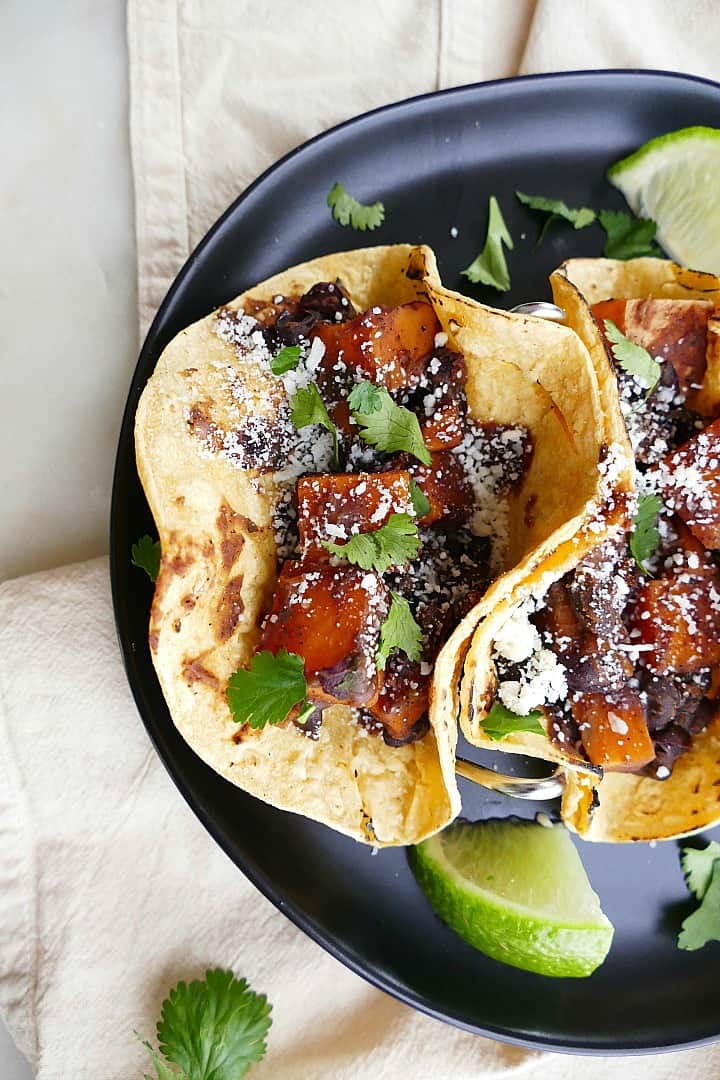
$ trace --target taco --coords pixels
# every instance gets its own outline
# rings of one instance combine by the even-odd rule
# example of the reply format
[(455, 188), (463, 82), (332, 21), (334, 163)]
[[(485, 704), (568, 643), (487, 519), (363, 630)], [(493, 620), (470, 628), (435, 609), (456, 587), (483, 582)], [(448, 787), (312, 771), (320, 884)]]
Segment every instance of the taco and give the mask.
[(552, 276), (554, 298), (586, 345), (599, 374), (614, 370), (617, 396), (609, 393), (605, 406), (625, 422), (637, 468), (637, 508), (632, 529), (626, 523), (600, 534), (600, 542), (585, 548), (581, 539), (569, 561), (548, 560), (525, 584), (524, 596), (499, 622), (497, 615), (479, 628), (472, 648), (482, 648), (488, 666), (473, 688), (473, 701), (489, 700), (511, 711), (517, 723), (545, 733), (514, 735), (495, 745), (568, 763), (562, 815), (585, 839), (612, 841), (660, 839), (696, 831), (720, 820), (720, 708), (720, 574), (716, 552), (720, 544), (720, 421), (712, 419), (720, 404), (717, 306), (720, 301), (720, 281), (654, 258), (630, 261), (570, 260)]
[[(457, 682), (464, 650), (437, 652), (458, 623), (468, 637), (490, 580), (518, 561), (527, 562), (558, 532), (569, 539), (595, 490), (603, 439), (599, 387), (587, 352), (573, 332), (535, 319), (493, 311), (442, 288), (431, 250), (398, 245), (325, 256), (275, 276), (181, 332), (165, 349), (139, 403), (136, 421), (137, 466), (160, 536), (162, 556), (150, 618), (150, 651), (173, 721), (190, 746), (222, 776), (275, 806), (307, 815), (362, 841), (378, 845), (414, 843), (449, 823), (461, 808), (454, 772)], [(555, 490), (557, 447), (566, 447), (566, 490)], [(559, 376), (565, 366), (576, 373), (571, 381)]]

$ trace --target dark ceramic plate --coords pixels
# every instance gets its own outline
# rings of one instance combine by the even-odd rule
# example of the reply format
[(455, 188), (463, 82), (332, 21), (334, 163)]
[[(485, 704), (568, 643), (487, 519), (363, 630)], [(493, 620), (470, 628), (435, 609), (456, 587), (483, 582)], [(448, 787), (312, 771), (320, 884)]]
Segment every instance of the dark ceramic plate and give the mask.
[[(402, 848), (377, 854), (320, 825), (262, 804), (214, 774), (184, 743), (172, 725), (151, 664), (145, 633), (152, 590), (142, 574), (130, 564), (131, 542), (153, 527), (134, 467), (132, 428), (137, 399), (164, 346), (183, 327), (257, 282), (293, 264), (340, 249), (398, 241), (427, 242), (437, 251), (442, 278), (449, 287), (464, 288), (460, 273), (483, 245), (488, 197), (497, 194), (516, 245), (509, 259), (513, 288), (505, 296), (476, 287), (478, 299), (505, 306), (550, 296), (546, 277), (565, 257), (600, 255), (603, 237), (597, 226), (578, 232), (557, 223), (536, 248), (539, 221), (513, 198), (515, 190), (561, 197), (571, 206), (622, 207), (622, 200), (604, 179), (607, 166), (653, 136), (688, 125), (720, 126), (720, 85), (656, 72), (598, 72), (535, 77), (461, 88), (410, 100), (357, 118), (309, 142), (274, 166), (236, 201), (193, 253), (169, 292), (146, 339), (132, 383), (119, 442), (112, 506), (111, 558), (115, 611), (128, 677), (147, 730), (177, 786), (212, 835), (256, 886), (302, 929), (353, 970), (408, 1004), (472, 1031), (535, 1046), (597, 1053), (632, 1052), (688, 1045), (720, 1036), (720, 969), (716, 944), (696, 953), (680, 952), (674, 944), (679, 924), (690, 908), (675, 843), (631, 846), (580, 845), (585, 866), (617, 931), (611, 952), (601, 969), (587, 980), (545, 980), (486, 959), (439, 922), (416, 886)], [(358, 199), (385, 201), (386, 223), (374, 233), (361, 234), (333, 223), (324, 199), (338, 178)], [(461, 779), (464, 815), (473, 820), (519, 813), (531, 817), (542, 807), (492, 795)]]

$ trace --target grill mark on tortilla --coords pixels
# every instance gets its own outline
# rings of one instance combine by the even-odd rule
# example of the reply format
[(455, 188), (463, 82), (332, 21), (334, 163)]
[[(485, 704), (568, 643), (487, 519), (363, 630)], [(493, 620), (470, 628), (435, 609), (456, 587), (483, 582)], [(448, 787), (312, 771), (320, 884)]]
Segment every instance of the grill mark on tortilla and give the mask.
[(216, 423), (210, 418), (209, 411), (213, 401), (195, 403), (190, 409), (188, 421), (191, 434), (197, 438), (209, 449), (219, 453), (223, 446), (222, 433)]
[(158, 648), (159, 644), (159, 633), (156, 631), (150, 631), (148, 640), (150, 648), (153, 653), (157, 653)]
[(235, 629), (244, 610), (244, 602), (241, 594), (244, 581), (243, 575), (239, 574), (228, 582), (223, 591), (222, 597), (217, 610), (218, 618), (216, 631), (219, 641), (224, 642), (230, 638)]
[(189, 659), (183, 660), (182, 670), (182, 674), (185, 681), (190, 687), (196, 683), (200, 682), (216, 690), (220, 688), (220, 682), (216, 675), (207, 669), (201, 661), (201, 658)]
[(239, 556), (244, 546), (246, 537), (259, 531), (259, 527), (251, 520), (245, 516), (233, 510), (227, 502), (223, 501), (216, 522), (218, 530), (222, 537), (220, 545), (223, 567), (227, 570), (231, 569)]

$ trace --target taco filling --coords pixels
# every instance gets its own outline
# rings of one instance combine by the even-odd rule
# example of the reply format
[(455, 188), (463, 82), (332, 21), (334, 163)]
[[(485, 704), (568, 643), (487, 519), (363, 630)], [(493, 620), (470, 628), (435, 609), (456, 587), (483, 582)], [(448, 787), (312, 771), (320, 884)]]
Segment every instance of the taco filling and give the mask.
[[(250, 676), (260, 659), (264, 670), (294, 662), (298, 676), (292, 709), (279, 699), (271, 723), (292, 723), (306, 736), (318, 740), (325, 708), (350, 706), (353, 720), (394, 747), (418, 740), (428, 732), (429, 693), (434, 661), (444, 641), (503, 567), (506, 554), (508, 495), (520, 485), (532, 456), (532, 442), (526, 427), (477, 422), (468, 415), (464, 355), (450, 348), (432, 305), (422, 300), (357, 312), (339, 281), (318, 283), (302, 296), (275, 295), (272, 302), (245, 303), (243, 310), (220, 309), (215, 316), (214, 332), (234, 347), (240, 360), (250, 358), (274, 378), (268, 393), (276, 399), (271, 421), (253, 409), (228, 443), (220, 444), (210, 422), (189, 421), (206, 452), (226, 454), (255, 472), (257, 491), (271, 493), (279, 573), (253, 655), (229, 682), (246, 726), (259, 727), (250, 703)], [(235, 375), (238, 400), (246, 391)]]
[[(690, 748), (694, 739), (718, 715), (720, 688), (720, 420), (711, 421), (691, 407), (704, 381), (708, 354), (717, 348), (713, 303), (707, 300), (631, 299), (602, 301), (591, 308), (615, 365), (621, 406), (638, 467), (638, 506), (633, 533), (608, 538), (538, 598), (531, 598), (515, 611), (495, 641), (493, 657), (497, 674), (496, 700), (517, 715), (544, 714), (547, 733), (558, 749), (609, 772), (636, 773), (662, 781), (670, 777), (676, 760)], [(632, 346), (646, 351), (642, 359)]]

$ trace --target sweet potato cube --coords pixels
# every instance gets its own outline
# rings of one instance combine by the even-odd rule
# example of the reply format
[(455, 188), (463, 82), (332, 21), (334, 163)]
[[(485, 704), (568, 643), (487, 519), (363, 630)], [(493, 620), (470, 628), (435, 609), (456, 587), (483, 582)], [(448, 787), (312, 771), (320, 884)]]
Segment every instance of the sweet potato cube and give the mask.
[(413, 513), (409, 485), (410, 477), (408, 471), (397, 470), (388, 472), (310, 476), (299, 479), (297, 483), (298, 523), (303, 556), (306, 561), (330, 558), (330, 554), (322, 545), (322, 540), (342, 544), (358, 533), (376, 530), (386, 523), (392, 513)]
[(644, 646), (641, 661), (654, 675), (689, 674), (720, 662), (720, 574), (706, 565), (691, 566), (700, 558), (691, 552), (686, 563), (678, 564), (676, 571), (665, 577), (647, 581), (638, 592), (634, 602), (627, 611), (632, 642)]
[(465, 395), (466, 367), (463, 355), (443, 348), (436, 351), (427, 367), (422, 389), (416, 391), (417, 404), (411, 407), (419, 416), (421, 430), (425, 444), (431, 452), (446, 450), (461, 444), (466, 428), (467, 400)]
[(567, 588), (560, 581), (552, 583), (546, 595), (545, 605), (538, 614), (537, 621), (540, 629), (552, 636), (554, 648), (561, 658), (571, 654), (577, 654), (584, 633), (584, 629), (570, 598)]
[(637, 693), (627, 689), (610, 697), (597, 693), (580, 695), (571, 705), (573, 717), (579, 728), (584, 749), (591, 763), (602, 767), (609, 772), (635, 772), (651, 762), (655, 757), (655, 749), (647, 727), (642, 701)]
[(654, 359), (670, 362), (676, 373), (680, 389), (687, 392), (701, 385), (706, 369), (708, 320), (714, 309), (713, 302), (703, 300), (655, 299), (608, 300), (595, 305), (593, 311), (604, 332), (603, 319), (611, 319), (630, 340), (646, 349)]
[(678, 448), (666, 456), (659, 466), (660, 490), (666, 506), (683, 519), (695, 537), (708, 549), (720, 549), (720, 418)]
[(431, 454), (431, 466), (425, 466), (415, 461), (408, 461), (408, 470), (430, 503), (430, 511), (418, 521), (422, 525), (429, 525), (442, 520), (459, 525), (471, 515), (474, 501), (473, 489), (457, 456), (448, 450)]
[(321, 703), (345, 703), (357, 706), (371, 704), (377, 697), (379, 683), (375, 660), (381, 625), (389, 607), (387, 590), (378, 575), (350, 566), (333, 567), (326, 563), (306, 564), (290, 559), (284, 565), (275, 590), (272, 609), (266, 621), (258, 649), (276, 653), (281, 647), (304, 657), (310, 700)]
[(327, 350), (322, 365), (330, 371), (339, 360), (369, 380), (392, 391), (416, 385), (434, 348), (435, 336), (441, 329), (433, 308), (424, 301), (416, 301), (387, 309), (375, 308), (347, 322), (319, 324), (313, 329), (313, 334), (322, 340)]
[(428, 709), (429, 699), (430, 674), (421, 675), (421, 663), (412, 661), (401, 652), (395, 652), (389, 657), (384, 675), (384, 681), (377, 700), (371, 709), (372, 714), (383, 724), (387, 733), (396, 741), (402, 741)]

